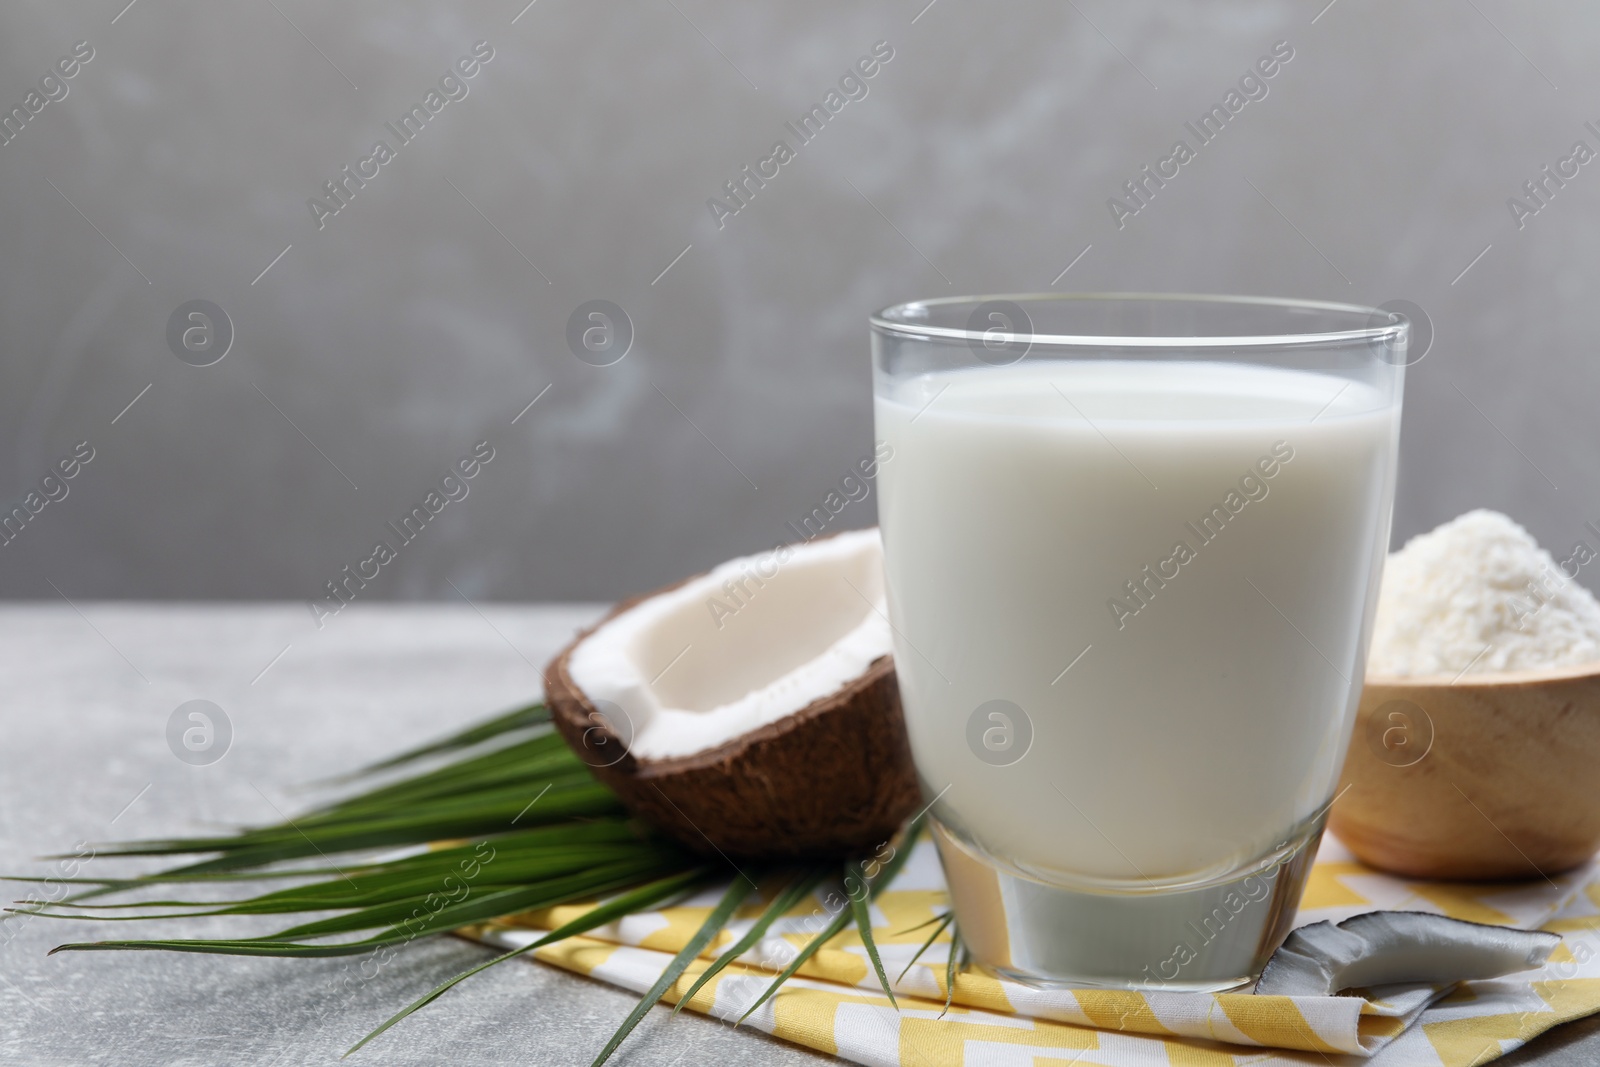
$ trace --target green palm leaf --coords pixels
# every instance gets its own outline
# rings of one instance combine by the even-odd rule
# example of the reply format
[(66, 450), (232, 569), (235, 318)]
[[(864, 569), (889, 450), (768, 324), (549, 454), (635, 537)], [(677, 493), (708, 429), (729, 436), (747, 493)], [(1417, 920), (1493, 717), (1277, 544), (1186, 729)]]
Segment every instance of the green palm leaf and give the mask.
[[(863, 867), (858, 861), (848, 861), (845, 866), (846, 873), (845, 884), (851, 911), (864, 947), (882, 987), (892, 1006), (898, 1009), (898, 1004), (887, 977), (871, 931), (871, 919), (868, 895), (868, 881)], [(855, 889), (850, 888), (853, 880), (856, 885)]]
[(426, 758), (478, 745), (507, 733), (548, 723), (550, 719), (548, 708), (540, 701), (513, 710), (442, 739), (386, 759), (347, 776), (351, 779), (373, 774)]
[(557, 928), (526, 946), (499, 955), (439, 985), (373, 1030), (345, 1052), (345, 1056), (352, 1054), (379, 1035), (464, 980), (502, 962), (594, 928), (629, 914), (646, 909), (689, 889), (707, 877), (707, 871), (701, 867), (653, 882), (598, 906), (589, 912)]
[(725, 926), (739, 905), (749, 893), (749, 884), (742, 874), (734, 879), (719, 903), (684, 947), (676, 955), (658, 979), (641, 998), (592, 1063), (590, 1067), (600, 1067), (620, 1045), (639, 1022), (677, 980), (688, 966)]
[(958, 928), (954, 925), (952, 916), (950, 952), (946, 963), (946, 984), (947, 990), (944, 1007), (939, 1018), (943, 1018), (948, 1012), (951, 1006), (956, 976), (959, 970), (964, 970), (967, 964), (966, 949), (960, 939)]
[(677, 1014), (706, 983), (759, 941), (775, 920), (785, 915), (813, 892), (830, 870), (827, 866), (817, 866), (802, 872), (780, 892), (747, 931), (702, 973), (674, 1007), (673, 1014)]
[[(33, 902), (13, 910), (50, 917), (134, 920), (207, 916), (302, 915), (304, 919), (268, 935), (244, 938), (108, 940), (65, 944), (52, 951), (156, 950), (288, 958), (336, 957), (394, 949), (416, 940), (542, 909), (612, 897), (522, 948), (501, 954), (444, 983), (366, 1036), (352, 1052), (460, 982), (491, 966), (673, 898), (716, 878), (704, 861), (635, 819), (554, 732), (545, 705), (534, 703), (370, 766), (341, 780), (377, 779), (375, 784), (279, 823), (222, 834), (141, 841), (96, 850), (103, 856), (181, 858), (181, 864), (125, 879), (56, 878), (85, 888), (52, 904)], [(862, 863), (850, 863), (844, 872), (857, 887), (852, 900), (811, 940), (743, 1018), (758, 1008), (821, 947), (854, 919), (884, 991), (894, 1000), (871, 930), (868, 902), (897, 875), (920, 829), (920, 817), (902, 834), (900, 850), (869, 883)], [(620, 1026), (594, 1063), (603, 1063), (729, 922), (749, 890), (740, 880), (729, 887), (705, 921)], [(676, 1011), (817, 888), (833, 867), (813, 864), (793, 874), (748, 930), (701, 973), (675, 1006)], [(264, 879), (293, 882), (280, 888), (215, 900), (192, 899), (167, 887), (188, 884), (217, 888)], [(162, 886), (160, 899), (89, 904), (88, 899)], [(952, 988), (959, 941), (946, 970)], [(917, 956), (949, 925), (947, 916)]]
[(945, 913), (929, 921), (937, 923), (936, 927), (920, 947), (897, 978), (897, 982), (903, 979), (909, 971), (943, 931), (953, 922), (953, 913)]
[[(852, 917), (851, 909), (841, 908), (839, 912), (816, 937), (806, 944), (790, 963), (740, 1018), (740, 1024), (757, 1010), (827, 942), (843, 930)], [(893, 857), (882, 867), (877, 878), (866, 889), (868, 899), (890, 883), (903, 866), (919, 833), (925, 816), (919, 814), (902, 834), (900, 846)]]

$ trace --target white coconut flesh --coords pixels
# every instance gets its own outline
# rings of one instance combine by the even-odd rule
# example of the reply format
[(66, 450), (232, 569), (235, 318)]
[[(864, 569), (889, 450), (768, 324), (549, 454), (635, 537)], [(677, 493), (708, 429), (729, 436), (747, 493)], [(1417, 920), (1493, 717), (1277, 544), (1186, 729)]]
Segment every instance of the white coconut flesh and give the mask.
[(1258, 995), (1331, 996), (1342, 990), (1402, 984), (1436, 985), (1497, 977), (1543, 965), (1561, 939), (1558, 934), (1478, 924), (1425, 912), (1370, 912), (1337, 923), (1321, 922), (1296, 929), (1269, 961), (1255, 990)]
[[(719, 746), (835, 694), (868, 671), (874, 661), (891, 652), (879, 534), (870, 529), (734, 559), (671, 590), (646, 599), (605, 623), (575, 647), (567, 665), (571, 680), (608, 721), (637, 760), (685, 758)], [(618, 708), (624, 722), (609, 722)]]

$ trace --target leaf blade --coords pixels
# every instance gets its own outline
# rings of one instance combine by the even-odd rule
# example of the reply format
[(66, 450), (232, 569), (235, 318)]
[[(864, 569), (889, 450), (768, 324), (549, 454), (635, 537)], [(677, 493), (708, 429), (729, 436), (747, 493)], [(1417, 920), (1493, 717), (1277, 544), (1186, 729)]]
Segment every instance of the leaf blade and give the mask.
[(613, 900), (561, 926), (526, 946), (503, 953), (444, 982), (388, 1019), (345, 1052), (346, 1058), (411, 1014), (435, 1000), (457, 984), (497, 964), (583, 932), (665, 899), (690, 887), (707, 873), (704, 868), (697, 868), (649, 884)]
[[(740, 1024), (778, 992), (781, 987), (825, 943), (841, 931), (851, 917), (850, 910), (842, 907), (832, 921), (810, 942), (800, 950), (796, 957), (738, 1020)], [(868, 889), (869, 896), (888, 886), (903, 867), (920, 833), (926, 814), (919, 814), (906, 828), (901, 836), (902, 843), (892, 858), (882, 866), (878, 877)]]
[[(859, 862), (851, 861), (845, 865), (846, 874), (845, 883), (851, 911), (865, 950), (882, 987), (892, 1006), (898, 1010), (898, 1004), (888, 979), (872, 933), (870, 908), (868, 900), (869, 887), (864, 869)], [(859, 886), (859, 893), (850, 891), (850, 882), (854, 878)]]
[(953, 919), (953, 913), (947, 912), (940, 916), (935, 916), (934, 921), (938, 923), (934, 930), (922, 944), (897, 978), (896, 982), (903, 980), (905, 976), (937, 938), (950, 924)]
[(639, 1022), (677, 980), (688, 966), (725, 926), (738, 906), (749, 894), (749, 883), (741, 876), (735, 878), (722, 898), (696, 932), (672, 960), (614, 1033), (592, 1063), (590, 1067), (600, 1067), (623, 1042)]
[(813, 891), (826, 875), (828, 867), (819, 865), (804, 872), (779, 894), (746, 933), (717, 958), (700, 976), (674, 1007), (673, 1013), (677, 1015), (703, 986), (757, 942), (777, 919), (784, 915)]
[(428, 757), (477, 745), (512, 731), (541, 725), (550, 722), (549, 710), (543, 701), (536, 701), (467, 728), (457, 733), (387, 758), (356, 772), (352, 777), (364, 776), (401, 766)]
[(952, 935), (949, 955), (946, 966), (946, 997), (944, 1007), (939, 1017), (942, 1019), (949, 1011), (952, 1003), (955, 980), (959, 969), (964, 969), (966, 964), (966, 949), (960, 938), (959, 931), (952, 920), (951, 931)]

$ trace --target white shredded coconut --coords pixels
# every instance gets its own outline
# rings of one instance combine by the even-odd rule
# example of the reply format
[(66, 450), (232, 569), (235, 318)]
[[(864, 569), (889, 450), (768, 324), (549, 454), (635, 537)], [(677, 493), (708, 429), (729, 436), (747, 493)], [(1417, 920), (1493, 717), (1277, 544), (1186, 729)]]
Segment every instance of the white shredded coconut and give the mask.
[(1581, 543), (1561, 566), (1522, 527), (1501, 513), (1479, 508), (1411, 540), (1388, 558), (1382, 580), (1368, 669), (1375, 675), (1475, 674), (1571, 666), (1600, 661), (1600, 604), (1592, 593), (1569, 576), (1596, 555)]

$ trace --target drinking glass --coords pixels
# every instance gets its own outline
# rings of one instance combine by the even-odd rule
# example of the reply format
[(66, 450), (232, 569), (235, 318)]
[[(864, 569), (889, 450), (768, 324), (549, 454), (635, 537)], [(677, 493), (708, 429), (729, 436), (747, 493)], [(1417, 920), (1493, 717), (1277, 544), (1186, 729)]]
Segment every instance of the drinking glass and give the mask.
[(882, 537), (895, 662), (911, 745), (963, 941), (978, 965), (1026, 984), (1217, 991), (1252, 983), (1290, 927), (1350, 738), (1389, 529), (1409, 322), (1399, 313), (1340, 304), (1223, 296), (1053, 293), (926, 300), (891, 307), (871, 317)]

